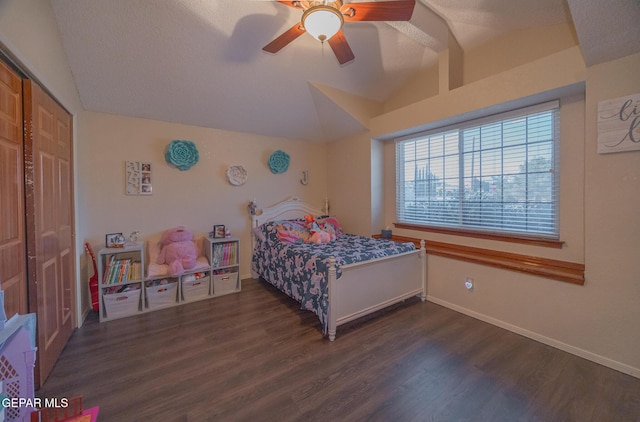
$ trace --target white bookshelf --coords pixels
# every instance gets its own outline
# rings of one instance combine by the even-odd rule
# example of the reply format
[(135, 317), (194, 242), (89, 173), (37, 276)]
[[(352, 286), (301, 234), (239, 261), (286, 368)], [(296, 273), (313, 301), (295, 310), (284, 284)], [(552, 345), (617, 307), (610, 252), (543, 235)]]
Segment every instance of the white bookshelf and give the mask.
[(214, 297), (241, 292), (241, 282), (239, 277), (240, 261), (240, 241), (236, 238), (224, 238), (216, 239), (206, 238), (203, 242), (204, 254), (210, 266), (193, 270), (188, 270), (180, 276), (164, 275), (150, 277), (146, 274), (144, 242), (128, 244), (121, 248), (103, 248), (98, 253), (99, 301), (100, 306), (99, 313), (101, 322), (112, 320)]
[(240, 240), (236, 238), (207, 238), (205, 244), (205, 254), (211, 264), (212, 278), (212, 296), (220, 296), (241, 291), (241, 281), (239, 276), (240, 264)]

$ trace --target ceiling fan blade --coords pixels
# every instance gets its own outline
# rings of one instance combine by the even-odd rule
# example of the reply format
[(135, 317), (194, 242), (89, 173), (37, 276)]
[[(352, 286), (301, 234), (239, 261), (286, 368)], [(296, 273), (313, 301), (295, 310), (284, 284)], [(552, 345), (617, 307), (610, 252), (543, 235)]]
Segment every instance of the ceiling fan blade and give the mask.
[(337, 59), (340, 64), (344, 64), (354, 59), (355, 57), (346, 39), (342, 30), (341, 30), (330, 38), (328, 42), (334, 53)]
[(276, 53), (284, 47), (293, 41), (306, 31), (304, 29), (299, 23), (295, 24), (295, 25), (275, 39), (270, 43), (263, 47), (264, 51), (272, 53)]
[(401, 0), (397, 1), (375, 2), (352, 3), (346, 4), (341, 8), (345, 21), (407, 21), (411, 19), (415, 4), (415, 0)]
[(290, 1), (280, 0), (253, 0), (251, 1), (266, 2), (279, 3), (290, 7), (304, 10), (305, 9), (309, 7), (309, 1), (307, 0)]
[(277, 2), (285, 5), (290, 7), (303, 9), (309, 6), (308, 1), (289, 1), (277, 0)]

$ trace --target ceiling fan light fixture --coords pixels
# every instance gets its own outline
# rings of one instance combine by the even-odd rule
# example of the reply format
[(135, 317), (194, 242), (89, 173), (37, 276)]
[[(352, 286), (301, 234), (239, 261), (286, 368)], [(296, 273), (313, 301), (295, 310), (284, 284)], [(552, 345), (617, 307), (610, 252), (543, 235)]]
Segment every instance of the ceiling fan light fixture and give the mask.
[(306, 32), (321, 42), (328, 40), (341, 30), (344, 20), (340, 11), (333, 7), (326, 5), (317, 5), (309, 8), (303, 13), (301, 22)]

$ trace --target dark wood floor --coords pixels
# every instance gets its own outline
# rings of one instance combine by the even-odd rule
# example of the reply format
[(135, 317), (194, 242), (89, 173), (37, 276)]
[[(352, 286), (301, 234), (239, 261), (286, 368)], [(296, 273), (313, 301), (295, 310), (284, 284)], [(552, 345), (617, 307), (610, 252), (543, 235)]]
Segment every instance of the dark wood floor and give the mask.
[(241, 293), (100, 324), (94, 314), (74, 334), (50, 376), (36, 395), (42, 398), (84, 396), (85, 407), (100, 405), (100, 421), (503, 421), (640, 421), (640, 380), (431, 303), (411, 300), (363, 320), (339, 328), (335, 343), (322, 338), (316, 316), (299, 310), (297, 305), (265, 283), (245, 279)]

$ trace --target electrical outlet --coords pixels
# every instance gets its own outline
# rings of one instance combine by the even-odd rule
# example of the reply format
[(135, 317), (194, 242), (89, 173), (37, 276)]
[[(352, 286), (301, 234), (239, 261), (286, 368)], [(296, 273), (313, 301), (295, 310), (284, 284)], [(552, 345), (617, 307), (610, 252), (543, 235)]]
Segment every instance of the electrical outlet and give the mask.
[(465, 280), (465, 287), (468, 289), (466, 290), (472, 291), (474, 287), (474, 282), (472, 278), (467, 277)]

